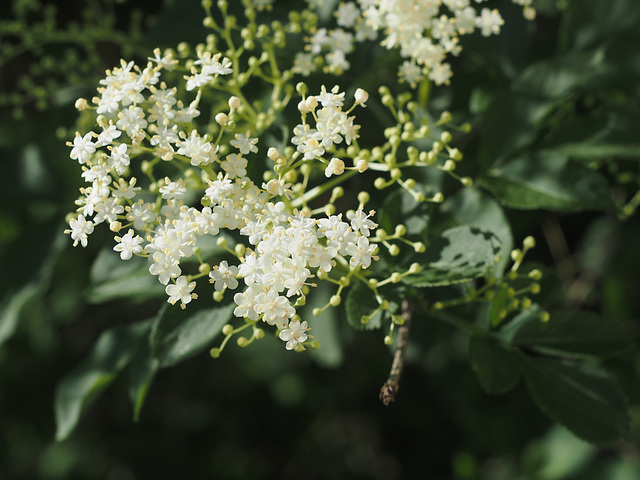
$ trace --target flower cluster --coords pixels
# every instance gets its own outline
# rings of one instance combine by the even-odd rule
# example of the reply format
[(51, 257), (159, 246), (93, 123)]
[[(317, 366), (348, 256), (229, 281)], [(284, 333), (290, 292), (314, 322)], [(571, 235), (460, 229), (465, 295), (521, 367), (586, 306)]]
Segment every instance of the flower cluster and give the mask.
[[(81, 110), (95, 110), (99, 130), (75, 135), (69, 156), (81, 165), (87, 186), (81, 189), (77, 212), (70, 217), (68, 232), (76, 245), (86, 246), (95, 226), (105, 222), (115, 234), (115, 249), (125, 261), (135, 256), (147, 256), (150, 271), (165, 287), (169, 303), (184, 307), (196, 298), (196, 278), (208, 276), (218, 300), (226, 290), (237, 290), (242, 282), (246, 289), (234, 294), (235, 315), (249, 323), (261, 321), (277, 327), (287, 349), (303, 348), (309, 326), (296, 315), (296, 307), (305, 303), (305, 295), (314, 277), (325, 276), (338, 265), (349, 272), (368, 268), (376, 258), (377, 245), (369, 240), (377, 226), (362, 206), (344, 216), (323, 211), (320, 216), (306, 208), (305, 187), (292, 189), (287, 180), (302, 165), (318, 166), (328, 176), (341, 174), (348, 168), (341, 159), (322, 157), (343, 142), (349, 144), (358, 137), (358, 127), (349, 112), (366, 101), (366, 92), (358, 89), (352, 109), (343, 112), (345, 94), (335, 87), (328, 92), (324, 86), (318, 95), (304, 97), (298, 106), (303, 120), (295, 129), (288, 157), (273, 147), (267, 149), (267, 157), (276, 163), (275, 171), (265, 183), (254, 183), (247, 171), (250, 161), (259, 162), (259, 141), (250, 131), (234, 132), (235, 120), (244, 103), (238, 96), (228, 97), (228, 110), (214, 114), (219, 133), (215, 141), (210, 133), (201, 135), (193, 122), (200, 114), (199, 105), (204, 89), (217, 85), (222, 76), (233, 74), (232, 61), (202, 49), (175, 87), (162, 77), (182, 68), (172, 54), (157, 51), (144, 68), (123, 61), (119, 67), (109, 71), (91, 105), (83, 99), (76, 103)], [(238, 260), (234, 266), (223, 260), (213, 267), (200, 257), (201, 238), (216, 236), (226, 248), (227, 238), (243, 239), (231, 251)], [(188, 274), (183, 263), (186, 258), (197, 258), (200, 264), (198, 273)], [(185, 92), (198, 91), (187, 105), (177, 97), (181, 86)], [(310, 114), (315, 122), (313, 129), (306, 119)], [(163, 172), (163, 179), (154, 177), (157, 171)]]
[[(460, 37), (473, 33), (478, 29), (484, 37), (498, 34), (504, 21), (497, 9), (482, 8), (479, 12), (472, 5), (472, 0), (360, 0), (356, 1), (341, 2), (335, 13), (338, 28), (331, 30), (320, 28), (313, 32), (308, 41), (308, 53), (299, 53), (295, 61), (298, 73), (307, 74), (313, 72), (314, 56), (324, 55), (324, 63), (328, 72), (339, 73), (351, 67), (346, 55), (354, 49), (354, 42), (376, 39), (381, 31), (384, 37), (380, 44), (388, 49), (398, 48), (404, 61), (399, 68), (400, 81), (406, 82), (413, 87), (425, 77), (437, 85), (448, 84), (452, 75), (450, 65), (445, 61), (448, 54), (458, 56), (461, 52)], [(531, 6), (532, 0), (511, 0), (524, 7), (524, 17), (531, 19), (535, 17), (535, 11)], [(485, 0), (475, 0), (476, 4)], [(316, 2), (310, 2), (313, 7)]]

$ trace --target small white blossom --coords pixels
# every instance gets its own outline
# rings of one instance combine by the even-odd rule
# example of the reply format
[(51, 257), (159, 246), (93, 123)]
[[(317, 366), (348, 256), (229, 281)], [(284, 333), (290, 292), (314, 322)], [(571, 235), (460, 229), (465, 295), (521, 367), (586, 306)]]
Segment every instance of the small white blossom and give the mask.
[(216, 291), (221, 291), (226, 288), (233, 289), (237, 288), (238, 282), (235, 277), (238, 275), (238, 268), (235, 266), (229, 266), (227, 261), (222, 261), (218, 267), (213, 269), (209, 274), (211, 283), (214, 283), (214, 287)]
[(344, 173), (345, 165), (343, 161), (337, 158), (332, 158), (330, 162), (326, 168), (324, 173), (327, 178), (333, 175), (340, 175)]
[(164, 289), (169, 297), (167, 301), (173, 305), (179, 300), (181, 303), (181, 308), (185, 308), (186, 304), (190, 303), (193, 298), (197, 298), (197, 294), (191, 293), (197, 285), (195, 281), (189, 283), (185, 276), (181, 276), (176, 279), (175, 284), (170, 284)]
[(131, 229), (129, 229), (128, 233), (121, 237), (116, 235), (115, 239), (118, 243), (113, 249), (114, 251), (119, 252), (122, 260), (128, 260), (132, 258), (133, 254), (138, 254), (142, 252), (143, 248), (141, 244), (144, 240), (138, 235), (134, 236), (135, 232)]
[(79, 243), (84, 247), (86, 247), (88, 243), (88, 235), (93, 234), (94, 227), (94, 223), (91, 221), (86, 219), (84, 215), (79, 215), (77, 219), (73, 218), (69, 222), (71, 229), (65, 230), (65, 233), (70, 233), (71, 237), (74, 241), (73, 246), (75, 247)]
[(163, 199), (179, 199), (183, 198), (187, 191), (184, 181), (180, 178), (177, 182), (171, 181), (167, 178), (168, 183), (159, 189)]
[(231, 140), (230, 144), (238, 149), (242, 155), (246, 155), (250, 153), (255, 153), (259, 150), (256, 145), (259, 139), (250, 137), (250, 131), (247, 131), (246, 134), (235, 134), (235, 140)]
[(77, 160), (80, 164), (84, 164), (92, 154), (96, 151), (96, 147), (92, 139), (92, 133), (90, 132), (83, 136), (79, 135), (81, 134), (77, 132), (73, 142), (73, 147), (69, 158)]
[(286, 342), (286, 350), (293, 350), (296, 346), (301, 345), (309, 338), (306, 332), (308, 329), (308, 323), (305, 321), (301, 322), (298, 320), (292, 320), (289, 324), (287, 328), (280, 331), (279, 336), (280, 339)]

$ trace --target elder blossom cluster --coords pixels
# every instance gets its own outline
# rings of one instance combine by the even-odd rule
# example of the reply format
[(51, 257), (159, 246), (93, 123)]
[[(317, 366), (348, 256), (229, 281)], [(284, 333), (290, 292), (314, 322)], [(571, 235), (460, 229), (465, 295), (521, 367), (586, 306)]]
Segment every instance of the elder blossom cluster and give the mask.
[[(115, 250), (124, 261), (140, 255), (148, 258), (150, 271), (165, 288), (168, 302), (184, 307), (196, 298), (196, 279), (207, 275), (215, 293), (236, 290), (234, 315), (249, 322), (261, 321), (277, 327), (287, 349), (303, 348), (309, 326), (296, 315), (296, 306), (304, 303), (305, 293), (315, 277), (329, 273), (339, 263), (346, 269), (368, 268), (376, 258), (377, 245), (369, 240), (377, 225), (362, 208), (343, 215), (327, 214), (317, 219), (308, 209), (293, 209), (290, 186), (280, 174), (259, 186), (246, 175), (250, 156), (258, 157), (260, 145), (250, 129), (240, 133), (225, 129), (242, 103), (239, 97), (229, 97), (229, 111), (214, 115), (221, 131), (215, 142), (210, 134), (201, 135), (195, 127), (202, 91), (234, 71), (230, 59), (201, 50), (189, 73), (171, 87), (161, 76), (180, 67), (176, 59), (157, 50), (144, 68), (125, 62), (108, 73), (91, 105), (83, 99), (76, 103), (81, 110), (95, 110), (98, 130), (75, 135), (69, 156), (82, 166), (85, 185), (77, 202), (79, 209), (69, 218), (69, 233), (75, 245), (86, 246), (95, 226), (104, 222), (115, 234)], [(342, 159), (326, 160), (322, 156), (344, 141), (349, 144), (358, 136), (354, 118), (342, 110), (345, 94), (336, 87), (328, 92), (323, 85), (320, 94), (304, 98), (299, 106), (303, 121), (295, 128), (292, 142), (296, 148), (288, 166), (297, 160), (322, 166), (326, 176), (339, 175), (346, 169)], [(234, 249), (237, 262), (222, 261), (214, 267), (200, 259), (199, 245), (204, 237), (223, 235), (241, 237), (245, 240)], [(201, 263), (198, 273), (188, 274), (183, 260), (194, 257)], [(181, 81), (187, 92), (196, 91), (190, 104), (177, 98)], [(366, 102), (366, 92), (358, 90), (354, 106)], [(284, 157), (272, 147), (267, 152), (271, 160)], [(304, 118), (310, 114), (316, 120), (314, 129)], [(153, 172), (162, 170), (164, 178), (156, 179)]]
[[(499, 34), (504, 21), (498, 9), (481, 8), (479, 12), (472, 3), (481, 4), (486, 0), (359, 0), (340, 3), (335, 13), (338, 27), (334, 29), (320, 28), (313, 32), (309, 39), (306, 53), (299, 53), (296, 59), (296, 70), (306, 76), (314, 70), (313, 58), (322, 55), (327, 70), (334, 73), (340, 73), (350, 68), (347, 55), (354, 50), (354, 43), (377, 39), (380, 33), (384, 36), (380, 44), (388, 49), (397, 48), (404, 59), (398, 70), (400, 80), (414, 86), (426, 77), (437, 85), (448, 84), (452, 75), (450, 64), (445, 61), (448, 55), (458, 56), (461, 52), (460, 37), (479, 31), (484, 37)], [(531, 6), (532, 0), (511, 0), (516, 4), (523, 6), (525, 18), (531, 19), (535, 17), (535, 11)], [(320, 8), (322, 2), (308, 0), (312, 7)]]

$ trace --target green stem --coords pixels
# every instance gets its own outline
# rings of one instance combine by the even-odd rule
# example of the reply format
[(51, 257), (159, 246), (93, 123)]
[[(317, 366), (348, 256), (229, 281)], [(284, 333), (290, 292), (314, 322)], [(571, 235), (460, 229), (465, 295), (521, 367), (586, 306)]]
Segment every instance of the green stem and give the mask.
[(430, 94), (431, 87), (431, 83), (429, 79), (425, 78), (421, 83), (419, 89), (419, 104), (422, 108), (426, 109), (428, 105)]
[(336, 177), (332, 180), (313, 188), (300, 197), (297, 198), (291, 202), (292, 207), (298, 207), (302, 206), (334, 187), (344, 182), (353, 176), (359, 173), (357, 170), (351, 170)]

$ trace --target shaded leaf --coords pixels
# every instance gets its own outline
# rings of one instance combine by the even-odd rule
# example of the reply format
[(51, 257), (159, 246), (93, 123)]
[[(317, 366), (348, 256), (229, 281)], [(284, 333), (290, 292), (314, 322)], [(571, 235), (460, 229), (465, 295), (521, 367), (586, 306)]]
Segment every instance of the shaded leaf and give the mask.
[(635, 158), (640, 158), (640, 139), (638, 138), (636, 125), (640, 124), (640, 114), (637, 109), (620, 106), (608, 108), (606, 112), (586, 117), (572, 116), (554, 129), (553, 140), (546, 145), (545, 149), (576, 159), (590, 161), (612, 157)]
[(582, 439), (596, 444), (607, 445), (616, 442), (629, 430), (630, 422), (626, 404), (615, 382), (604, 373), (593, 368), (563, 360), (544, 357), (532, 357), (521, 353), (520, 363), (526, 384), (532, 397), (543, 412)]
[(509, 92), (505, 92), (495, 96), (493, 101), (480, 122), (479, 130), (482, 141), (480, 148), (480, 161), (487, 168), (499, 164), (506, 158), (510, 157), (517, 151), (531, 144), (536, 138), (538, 126), (545, 116), (555, 108), (557, 102), (535, 99)]
[[(550, 100), (562, 99), (577, 90), (599, 87), (601, 83), (615, 72), (604, 64), (605, 51), (602, 47), (593, 51), (583, 52), (571, 51), (566, 55), (537, 62), (525, 69), (512, 84), (512, 90), (522, 95), (534, 96)], [(589, 71), (589, 75), (585, 75), (584, 71)]]
[(460, 226), (445, 230), (442, 235), (428, 246), (426, 252), (422, 257), (417, 259), (423, 267), (422, 271), (415, 275), (408, 275), (403, 278), (403, 282), (413, 286), (422, 287), (441, 286), (468, 281), (487, 274), (494, 267), (496, 258), (500, 249), (500, 243), (494, 234), (474, 227)]
[(103, 303), (114, 299), (125, 298), (134, 302), (138, 302), (154, 298), (161, 298), (165, 295), (164, 291), (165, 287), (153, 276), (148, 272), (149, 264), (145, 259), (134, 256), (131, 260), (123, 261), (116, 252), (109, 249), (102, 249), (91, 268), (91, 285), (87, 293), (87, 300), (91, 303)]
[(350, 288), (347, 296), (345, 309), (348, 323), (353, 327), (359, 330), (370, 330), (380, 328), (382, 319), (381, 312), (376, 313), (367, 323), (362, 323), (362, 317), (371, 315), (377, 309), (379, 305), (372, 290), (362, 282), (358, 282)]
[(511, 344), (515, 346), (543, 350), (547, 352), (595, 355), (609, 355), (627, 351), (633, 349), (635, 345), (629, 335), (610, 322), (603, 319), (594, 313), (586, 311), (568, 310), (566, 311), (550, 311), (550, 320), (544, 323), (534, 316), (527, 317), (525, 322), (521, 322), (511, 338)]
[[(400, 188), (387, 196), (377, 216), (380, 222), (380, 226), (392, 233), (400, 218), (407, 229), (408, 236), (422, 236), (426, 229), (429, 222), (429, 207), (428, 202), (417, 202), (414, 198), (407, 190)], [(416, 189), (427, 195), (433, 192), (428, 192), (426, 188), (421, 188), (422, 184), (417, 184)]]
[(184, 310), (174, 305), (166, 304), (155, 319), (151, 329), (150, 341), (153, 358), (157, 359), (161, 367), (171, 366), (199, 353), (208, 347), (221, 331), (224, 325), (230, 321), (235, 304), (230, 304), (197, 310), (192, 306)]
[(159, 368), (159, 361), (152, 356), (149, 338), (145, 341), (141, 341), (140, 346), (131, 359), (130, 372), (130, 385), (129, 392), (131, 400), (133, 404), (133, 421), (138, 422), (140, 413), (151, 384)]
[(545, 209), (568, 212), (586, 210), (613, 210), (614, 206), (607, 181), (602, 175), (579, 164), (570, 161), (564, 156), (554, 152), (541, 152), (528, 157), (521, 157), (511, 160), (500, 168), (493, 169), (488, 175), (480, 180), (481, 185), (497, 197), (500, 202), (509, 207), (523, 209)]
[(68, 437), (75, 427), (82, 413), (101, 392), (116, 378), (119, 373), (129, 362), (133, 354), (140, 347), (140, 342), (146, 340), (151, 322), (143, 322), (136, 324), (118, 327), (103, 332), (87, 357), (63, 378), (56, 388), (54, 404), (57, 424), (56, 437), (58, 441), (63, 440)]
[(11, 293), (5, 298), (0, 307), (0, 345), (10, 338), (14, 333), (19, 321), (23, 309), (40, 291), (40, 282), (34, 282), (23, 286), (20, 290), (15, 293)]
[(499, 288), (495, 297), (491, 302), (488, 311), (488, 316), (490, 327), (496, 327), (502, 323), (505, 317), (506, 308), (509, 302), (511, 302), (512, 298), (508, 293), (509, 287), (503, 283)]
[(520, 376), (520, 369), (517, 362), (517, 356), (512, 352), (506, 349), (496, 338), (489, 334), (481, 333), (476, 332), (470, 337), (469, 351), (469, 355), (472, 367), (481, 385), (486, 392), (492, 394), (498, 394), (505, 393), (511, 390), (518, 384)]

